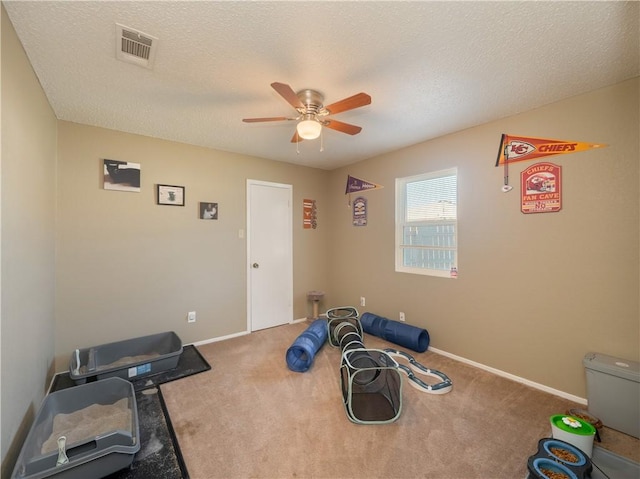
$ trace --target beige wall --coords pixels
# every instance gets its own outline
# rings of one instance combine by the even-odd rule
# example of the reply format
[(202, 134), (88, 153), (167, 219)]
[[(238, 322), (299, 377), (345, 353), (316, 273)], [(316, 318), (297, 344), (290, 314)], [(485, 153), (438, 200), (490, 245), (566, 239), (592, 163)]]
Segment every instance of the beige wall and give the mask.
[[(293, 185), (294, 255), (294, 318), (305, 317), (312, 312), (305, 293), (313, 289), (327, 289), (326, 248), (328, 237), (325, 184), (329, 175), (326, 171), (244, 156), (66, 122), (59, 122), (59, 165), (56, 282), (56, 344), (57, 370), (65, 369), (73, 349), (169, 330), (175, 330), (185, 344), (247, 331), (246, 265), (246, 237), (239, 238), (239, 230), (246, 228), (246, 179), (254, 179)], [(141, 193), (110, 191), (102, 188), (102, 162), (104, 158), (141, 163)], [(155, 187), (157, 183), (186, 186), (186, 207), (156, 206)], [(316, 199), (319, 210), (319, 227), (315, 230), (302, 229), (302, 202), (304, 198)], [(201, 200), (219, 203), (219, 219), (214, 221), (199, 220), (198, 204)], [(197, 323), (187, 324), (185, 314), (193, 310), (197, 312)]]
[(2, 116), (1, 133), (2, 138), (1, 211), (1, 327), (2, 331), (1, 346), (1, 425), (2, 477), (9, 477), (14, 461), (43, 397), (54, 354), (54, 239), (56, 156), (56, 119), (2, 5), (1, 10), (1, 103)]
[[(359, 296), (366, 296), (367, 308), (360, 308), (395, 320), (403, 310), (408, 322), (428, 329), (433, 347), (580, 397), (586, 397), (582, 357), (591, 350), (638, 361), (640, 352), (639, 309), (639, 130), (639, 78), (627, 82), (381, 156), (331, 172), (329, 189), (332, 239), (329, 248), (332, 298), (338, 303), (358, 305)], [(459, 184), (459, 278), (454, 280), (394, 272), (394, 178), (458, 166)], [(501, 133), (548, 138), (607, 143), (607, 148), (545, 159), (563, 167), (563, 209), (557, 213), (522, 215), (519, 204), (519, 173), (533, 163), (514, 163), (508, 170), (513, 191), (502, 194), (503, 168), (494, 168)], [(347, 173), (382, 185), (386, 188), (365, 193), (369, 203), (369, 226), (352, 228), (344, 194)]]
[[(306, 317), (311, 311), (305, 292), (320, 288), (328, 293), (320, 308), (357, 304), (360, 296), (368, 298), (365, 310), (395, 319), (404, 310), (408, 322), (429, 329), (434, 347), (581, 397), (586, 396), (581, 359), (588, 350), (634, 359), (639, 359), (640, 229), (638, 79), (328, 172), (82, 125), (56, 121), (7, 18), (2, 9), (2, 181), (1, 190), (2, 278), (2, 475), (7, 475), (47, 385), (47, 373), (55, 356), (57, 370), (64, 370), (72, 349), (165, 330), (175, 330), (186, 343), (239, 333), (246, 330), (246, 242), (237, 233), (246, 227), (246, 178), (292, 184), (294, 196), (294, 318)], [(394, 178), (457, 165), (459, 173), (459, 278), (455, 280), (394, 273)], [(548, 159), (563, 166), (564, 208), (557, 214), (522, 215), (519, 210), (517, 185), (509, 195), (501, 192), (503, 169), (493, 167), (501, 133), (609, 143), (609, 148)], [(142, 163), (142, 193), (104, 191), (100, 167), (103, 158)], [(347, 173), (384, 185), (385, 189), (369, 192), (369, 226), (352, 228), (344, 190)], [(185, 185), (187, 205), (182, 208), (155, 205), (156, 183)], [(318, 200), (318, 230), (302, 230), (302, 198)], [(220, 204), (219, 221), (198, 220), (197, 202), (214, 200)], [(525, 162), (510, 167), (511, 184), (516, 186)], [(189, 326), (184, 315), (196, 309), (199, 321)]]

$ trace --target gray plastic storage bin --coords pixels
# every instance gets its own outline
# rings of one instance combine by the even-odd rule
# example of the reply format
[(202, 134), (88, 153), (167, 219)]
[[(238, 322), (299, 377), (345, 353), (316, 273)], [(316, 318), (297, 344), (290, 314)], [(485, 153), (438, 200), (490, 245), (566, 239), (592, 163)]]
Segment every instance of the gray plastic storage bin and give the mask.
[(157, 334), (125, 340), (79, 350), (80, 363), (78, 367), (76, 351), (72, 353), (69, 364), (69, 376), (78, 384), (84, 384), (90, 377), (99, 380), (111, 377), (119, 377), (125, 379), (135, 379), (175, 368), (183, 349), (180, 338), (173, 332), (166, 332)]
[(640, 478), (640, 464), (626, 457), (617, 454), (598, 446), (594, 446), (593, 449), (592, 461), (599, 467), (593, 468), (591, 475), (591, 479), (636, 479)]
[(598, 353), (587, 353), (583, 359), (586, 375), (588, 406), (589, 413), (600, 419), (604, 425), (635, 437), (640, 437), (640, 362), (618, 358)]
[[(38, 412), (20, 453), (12, 475), (12, 479), (37, 479), (51, 477), (58, 479), (78, 479), (101, 478), (131, 465), (135, 454), (140, 448), (137, 406), (133, 386), (130, 382), (119, 378), (111, 378), (104, 381), (93, 382), (55, 392), (46, 396)], [(58, 456), (57, 445), (46, 446), (56, 442), (58, 433), (67, 436), (66, 453), (70, 462), (56, 467)], [(105, 418), (113, 419), (116, 415), (120, 419), (112, 424), (116, 429), (112, 429)], [(55, 424), (59, 427), (58, 432), (53, 436)], [(104, 408), (100, 412), (97, 408)]]

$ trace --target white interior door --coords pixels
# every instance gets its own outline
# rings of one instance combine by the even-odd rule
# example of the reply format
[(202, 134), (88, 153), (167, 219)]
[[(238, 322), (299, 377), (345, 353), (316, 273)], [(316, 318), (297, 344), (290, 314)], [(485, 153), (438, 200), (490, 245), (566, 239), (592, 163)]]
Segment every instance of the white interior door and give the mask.
[(292, 186), (288, 185), (251, 180), (247, 180), (247, 219), (248, 311), (248, 330), (253, 331), (289, 323), (293, 320), (292, 209)]

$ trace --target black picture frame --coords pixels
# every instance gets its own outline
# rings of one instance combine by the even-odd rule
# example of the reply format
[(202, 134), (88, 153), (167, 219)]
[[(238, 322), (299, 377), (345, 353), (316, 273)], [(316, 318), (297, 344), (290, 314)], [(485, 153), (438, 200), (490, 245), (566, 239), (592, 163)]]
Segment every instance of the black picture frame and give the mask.
[(218, 218), (219, 205), (215, 202), (199, 202), (199, 218), (205, 220), (217, 220)]
[(185, 187), (181, 186), (161, 184), (157, 184), (157, 205), (181, 206), (185, 206)]

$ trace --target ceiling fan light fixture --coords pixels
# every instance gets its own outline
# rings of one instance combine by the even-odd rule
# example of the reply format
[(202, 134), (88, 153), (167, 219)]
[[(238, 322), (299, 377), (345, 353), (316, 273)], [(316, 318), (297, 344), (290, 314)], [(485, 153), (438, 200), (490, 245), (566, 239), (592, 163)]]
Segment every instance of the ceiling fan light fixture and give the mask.
[(311, 140), (319, 137), (322, 129), (322, 124), (315, 120), (311, 120), (307, 119), (299, 122), (296, 127), (298, 135), (302, 138), (307, 140)]

